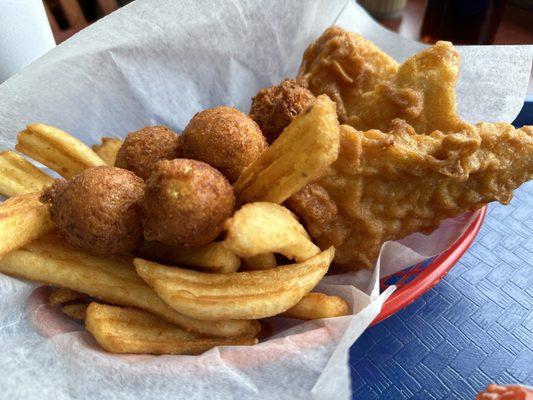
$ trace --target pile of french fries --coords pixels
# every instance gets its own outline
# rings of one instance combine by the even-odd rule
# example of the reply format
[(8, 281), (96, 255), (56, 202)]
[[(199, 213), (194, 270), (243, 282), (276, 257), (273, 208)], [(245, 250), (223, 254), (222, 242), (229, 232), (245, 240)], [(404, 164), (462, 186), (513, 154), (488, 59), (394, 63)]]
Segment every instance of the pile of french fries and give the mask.
[[(86, 328), (106, 351), (117, 353), (198, 354), (218, 345), (249, 345), (257, 343), (261, 319), (277, 315), (302, 319), (337, 317), (350, 313), (348, 303), (339, 297), (312, 292), (328, 270), (334, 256), (334, 247), (321, 251), (310, 239), (309, 235), (291, 212), (280, 204), (320, 175), (336, 160), (339, 148), (339, 128), (334, 105), (326, 96), (319, 96), (313, 106), (294, 120), (283, 133), (241, 176), (234, 186), (240, 207), (225, 224), (226, 238), (192, 250), (178, 249), (146, 241), (135, 255), (95, 255), (69, 246), (55, 232), (46, 206), (39, 202), (40, 191), (54, 180), (20, 154), (10, 151), (0, 152), (0, 193), (8, 198), (0, 207), (0, 272), (13, 276), (54, 286), (49, 302), (71, 318), (83, 320)], [(17, 151), (43, 164), (67, 179), (88, 168), (113, 164), (122, 141), (105, 137), (100, 144), (92, 149), (69, 134), (51, 126), (32, 124), (18, 135)], [(275, 254), (282, 255), (295, 263), (277, 266)]]

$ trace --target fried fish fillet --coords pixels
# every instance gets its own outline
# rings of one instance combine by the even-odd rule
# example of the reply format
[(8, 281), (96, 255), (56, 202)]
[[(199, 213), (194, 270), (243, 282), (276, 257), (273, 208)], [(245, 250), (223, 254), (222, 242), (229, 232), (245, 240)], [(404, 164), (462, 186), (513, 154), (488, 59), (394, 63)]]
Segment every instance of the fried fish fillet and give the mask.
[(388, 132), (392, 121), (397, 117), (407, 121), (419, 133), (430, 133), (436, 130), (447, 132), (456, 132), (465, 128), (466, 124), (457, 116), (455, 90), (459, 69), (459, 54), (451, 43), (442, 41), (414, 55), (399, 66), (373, 44), (360, 36), (337, 27), (331, 27), (305, 51), (298, 77), (300, 82), (308, 86), (314, 95), (326, 93), (336, 102), (340, 122), (350, 125), (359, 130), (377, 129)]
[(304, 220), (309, 232), (321, 248), (336, 246), (335, 264), (353, 268), (373, 268), (382, 244), (388, 240), (397, 240), (415, 232), (431, 233), (441, 221), (469, 210), (474, 210), (493, 200), (506, 204), (512, 199), (512, 190), (533, 177), (533, 126), (516, 129), (505, 123), (481, 123), (459, 132), (445, 134), (437, 130), (428, 135), (419, 135), (402, 120), (394, 120), (392, 132), (386, 133), (376, 130), (358, 131), (347, 125), (341, 125), (341, 145), (338, 159), (324, 176), (292, 197), (286, 204), (290, 208)]

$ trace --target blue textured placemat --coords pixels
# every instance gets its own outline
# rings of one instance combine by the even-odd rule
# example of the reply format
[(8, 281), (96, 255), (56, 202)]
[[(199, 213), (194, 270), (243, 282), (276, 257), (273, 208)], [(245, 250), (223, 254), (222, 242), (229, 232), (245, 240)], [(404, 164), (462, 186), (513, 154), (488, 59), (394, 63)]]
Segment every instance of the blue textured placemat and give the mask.
[[(486, 219), (474, 244), (459, 262), (439, 284), (407, 308), (366, 331), (350, 350), (350, 358), (353, 398), (369, 400), (374, 399), (475, 399), (475, 394), (492, 382), (533, 384), (533, 181), (518, 189), (510, 205), (490, 204)], [(533, 122), (533, 103), (526, 104), (529, 111), (524, 109), (520, 117), (521, 124)]]

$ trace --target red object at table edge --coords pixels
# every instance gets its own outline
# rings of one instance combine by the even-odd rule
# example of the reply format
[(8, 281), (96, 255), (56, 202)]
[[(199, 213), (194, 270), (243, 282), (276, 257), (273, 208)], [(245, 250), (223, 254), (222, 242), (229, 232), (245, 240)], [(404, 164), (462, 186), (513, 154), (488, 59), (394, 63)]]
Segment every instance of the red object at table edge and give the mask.
[(451, 247), (436, 258), (431, 264), (418, 274), (414, 280), (398, 289), (386, 300), (379, 315), (375, 319), (372, 323), (371, 326), (376, 324), (384, 320), (412, 303), (418, 298), (435, 286), (459, 260), (473, 243), (480, 229), (486, 214), (487, 206), (483, 206), (478, 215), (472, 222), (462, 235)]

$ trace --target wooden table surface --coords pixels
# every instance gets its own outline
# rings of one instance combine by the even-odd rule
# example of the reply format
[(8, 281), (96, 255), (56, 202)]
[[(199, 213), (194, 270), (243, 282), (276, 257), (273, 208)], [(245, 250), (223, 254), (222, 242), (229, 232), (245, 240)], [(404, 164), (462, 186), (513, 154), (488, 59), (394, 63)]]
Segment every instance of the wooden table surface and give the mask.
[[(533, 11), (529, 11), (507, 3), (501, 23), (496, 32), (494, 44), (526, 44), (533, 45)], [(397, 18), (378, 21), (389, 29), (413, 40), (419, 40), (420, 31), (424, 15), (426, 0), (407, 0), (407, 4), (401, 16)], [(533, 70), (528, 89), (528, 94), (533, 94)]]

